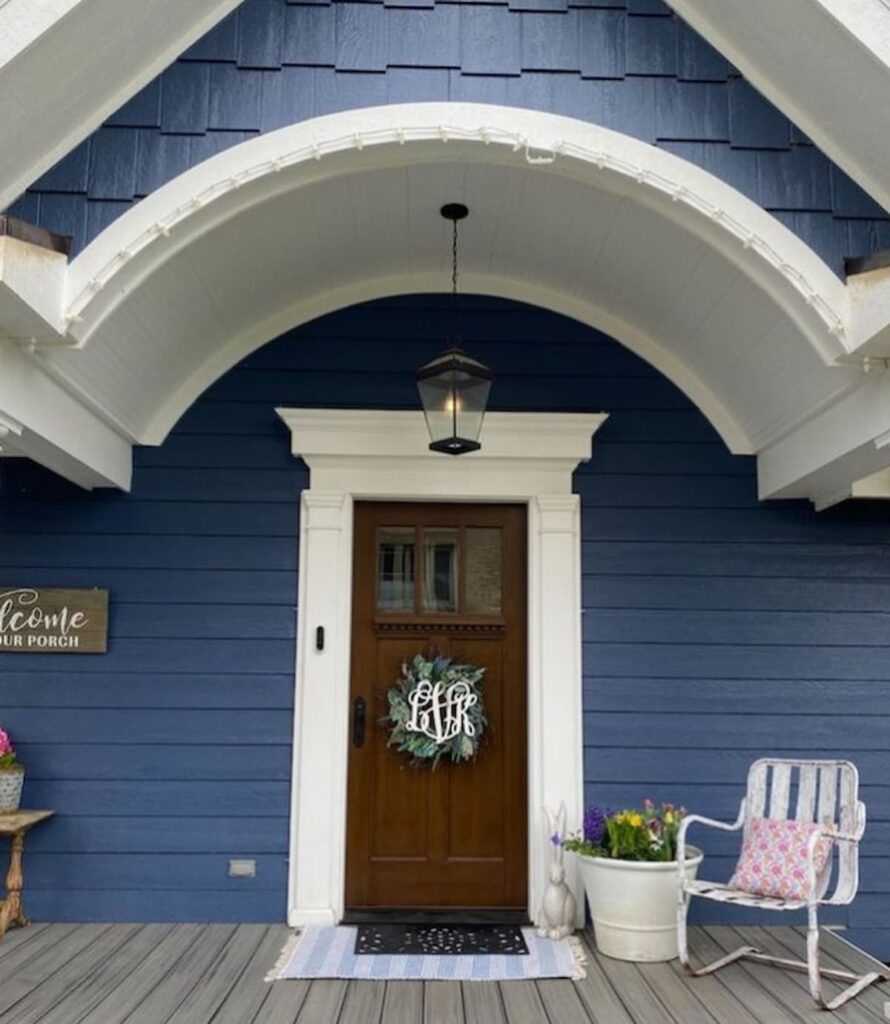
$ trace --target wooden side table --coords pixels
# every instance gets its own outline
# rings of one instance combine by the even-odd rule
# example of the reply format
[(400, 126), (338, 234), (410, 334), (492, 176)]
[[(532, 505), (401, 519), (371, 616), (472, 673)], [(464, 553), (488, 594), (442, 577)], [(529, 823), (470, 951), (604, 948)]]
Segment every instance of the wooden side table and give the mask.
[(8, 835), (11, 839), (10, 861), (6, 879), (6, 898), (0, 902), (0, 940), (11, 923), (23, 928), (28, 923), (22, 909), (21, 896), (23, 885), (22, 859), (25, 834), (30, 828), (53, 815), (53, 810), (39, 810), (35, 811), (0, 812), (0, 835)]

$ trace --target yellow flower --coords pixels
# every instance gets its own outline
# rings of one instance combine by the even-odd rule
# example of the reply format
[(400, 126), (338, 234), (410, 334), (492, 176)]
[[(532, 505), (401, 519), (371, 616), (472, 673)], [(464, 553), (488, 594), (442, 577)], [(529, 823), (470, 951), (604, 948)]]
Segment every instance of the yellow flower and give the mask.
[(672, 824), (674, 821), (674, 813), (671, 811), (666, 811), (664, 815), (664, 822), (667, 824)]
[(634, 813), (629, 816), (629, 822), (631, 826), (636, 827), (641, 827), (643, 824), (643, 820), (642, 816), (638, 813)]

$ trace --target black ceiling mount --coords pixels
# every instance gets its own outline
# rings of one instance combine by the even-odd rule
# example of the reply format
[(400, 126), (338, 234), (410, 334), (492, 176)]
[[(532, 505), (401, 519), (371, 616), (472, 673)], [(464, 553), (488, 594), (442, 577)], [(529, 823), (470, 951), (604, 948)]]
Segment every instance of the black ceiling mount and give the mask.
[(441, 207), (440, 213), (443, 218), (453, 221), (458, 221), (464, 219), (468, 216), (469, 211), (466, 205), (459, 203), (449, 203)]

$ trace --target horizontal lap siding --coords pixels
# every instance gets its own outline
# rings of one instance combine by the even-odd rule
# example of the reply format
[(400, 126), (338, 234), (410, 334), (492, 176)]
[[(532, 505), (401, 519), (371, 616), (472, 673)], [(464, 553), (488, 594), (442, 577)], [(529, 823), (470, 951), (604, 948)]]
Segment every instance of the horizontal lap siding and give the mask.
[[(162, 448), (138, 450), (132, 495), (86, 495), (23, 465), (4, 466), (0, 563), (11, 583), (107, 586), (111, 591), (111, 644), (108, 656), (3, 656), (3, 713), (28, 761), (27, 801), (55, 804), (60, 816), (34, 834), (29, 869), (32, 913), (53, 918), (282, 920), (285, 900), (299, 493), (307, 474), (291, 456), (273, 405), (360, 405), (361, 381), (371, 379), (380, 405), (416, 409), (413, 370), (441, 348), (443, 300), (414, 296), (332, 314), (268, 345), (230, 372), (195, 405)], [(805, 502), (757, 503), (752, 459), (730, 456), (700, 414), (649, 367), (599, 333), (554, 315), (495, 300), (466, 299), (462, 330), (468, 348), (494, 369), (493, 409), (606, 410), (611, 415), (596, 439), (594, 458), (575, 475), (582, 506), (585, 779), (588, 799), (619, 807), (652, 796), (725, 818), (735, 817), (749, 761), (765, 754), (849, 756), (860, 765), (870, 816), (859, 901), (833, 918), (853, 925), (858, 942), (890, 956), (885, 910), (890, 901), (890, 755), (886, 738), (890, 714), (890, 525), (883, 504), (853, 503), (816, 515)], [(710, 874), (726, 877), (735, 853), (732, 837), (702, 835)], [(257, 880), (227, 879), (227, 860), (255, 856)], [(703, 920), (726, 919), (726, 908), (703, 908)]]
[(110, 118), (103, 127), (37, 181), (13, 207), (13, 214), (73, 237), (76, 252), (132, 204), (200, 161), (257, 135), (320, 115), (384, 104), (433, 101), (478, 102), (546, 111), (601, 125), (666, 149), (721, 178), (773, 213), (812, 247), (840, 274), (845, 256), (862, 255), (890, 246), (890, 218), (743, 79), (733, 67), (661, 3), (618, 0), (549, 3), (431, 0), (409, 3), (253, 0), (243, 4)]
[[(641, 409), (624, 466), (595, 457), (575, 478), (583, 501), (583, 622), (585, 786), (587, 800), (616, 808), (640, 803), (643, 797), (672, 801), (725, 821), (736, 818), (748, 764), (760, 756), (845, 757), (859, 764), (870, 821), (862, 851), (860, 896), (851, 908), (833, 911), (826, 919), (849, 926), (856, 941), (883, 959), (890, 959), (890, 933), (885, 926), (890, 899), (890, 743), (890, 524), (883, 504), (853, 502), (819, 515), (800, 502), (755, 503), (753, 475), (735, 476), (703, 449), (674, 445), (664, 460), (649, 460), (645, 450), (659, 438), (657, 425), (647, 439), (643, 432), (650, 413)], [(732, 871), (739, 839), (699, 829), (691, 836), (708, 850), (703, 876), (724, 881)], [(729, 911), (698, 901), (693, 910), (701, 922), (728, 920)], [(604, 446), (621, 428), (617, 412), (598, 435)], [(733, 910), (731, 920), (756, 919), (756, 914)], [(736, 466), (751, 470), (749, 459), (736, 459)]]
[[(1, 660), (0, 720), (16, 736), (27, 771), (25, 804), (54, 807), (58, 815), (29, 838), (27, 858), (28, 912), (38, 919), (281, 921), (285, 916), (291, 758), (300, 492), (307, 481), (306, 469), (290, 455), (288, 439), (270, 403), (261, 403), (249, 418), (230, 413), (224, 434), (173, 434), (168, 446), (136, 453), (133, 494), (84, 493), (26, 464), (4, 465), (0, 506), (0, 560), (3, 582), (50, 586), (98, 586), (110, 589), (109, 650), (105, 656), (10, 656)], [(246, 857), (256, 859), (256, 879), (228, 878), (228, 860)]]

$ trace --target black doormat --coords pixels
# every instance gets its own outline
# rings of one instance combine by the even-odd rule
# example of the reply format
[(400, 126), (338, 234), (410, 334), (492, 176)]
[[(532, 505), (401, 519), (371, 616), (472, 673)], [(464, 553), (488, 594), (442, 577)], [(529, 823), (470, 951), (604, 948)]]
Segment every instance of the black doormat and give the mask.
[(512, 925), (454, 925), (382, 924), (358, 924), (355, 951), (357, 955), (379, 954), (432, 955), (528, 955), (528, 948), (520, 928)]

